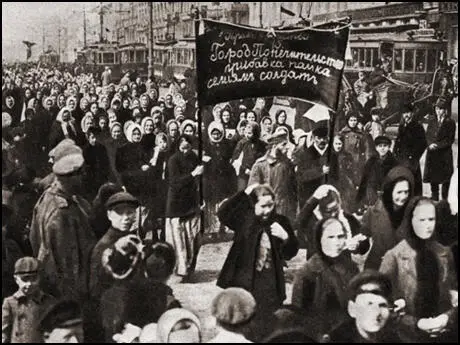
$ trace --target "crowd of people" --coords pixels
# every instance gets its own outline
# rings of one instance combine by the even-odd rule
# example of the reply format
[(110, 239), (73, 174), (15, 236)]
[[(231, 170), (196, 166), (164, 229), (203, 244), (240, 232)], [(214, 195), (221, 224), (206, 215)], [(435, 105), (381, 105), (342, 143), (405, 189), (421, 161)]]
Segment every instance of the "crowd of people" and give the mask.
[[(387, 104), (377, 88), (367, 89), (366, 75), (361, 72), (353, 90), (343, 92), (335, 121), (307, 121), (304, 115), (306, 103), (296, 101), (273, 112), (275, 97), (236, 100), (199, 108), (192, 80), (172, 80), (167, 95), (160, 97), (160, 88), (153, 77), (146, 80), (128, 73), (115, 85), (106, 74), (99, 78), (93, 74), (32, 66), (2, 66), (2, 342), (202, 342), (202, 326), (198, 317), (176, 298), (168, 283), (173, 279), (186, 283), (194, 274), (204, 236), (219, 241), (233, 234), (233, 243), (216, 282), (223, 289), (214, 299), (211, 309), (219, 333), (209, 342), (408, 342), (457, 341), (458, 294), (457, 279), (458, 175), (452, 150), (457, 126), (450, 109), (455, 93), (446, 83), (442, 93), (434, 95), (430, 113), (420, 119), (413, 100), (407, 99), (399, 108), (399, 121), (396, 138), (389, 137), (382, 122)], [(301, 248), (306, 250), (305, 265), (295, 274), (290, 305), (286, 305), (286, 268)], [(430, 184), (431, 195), (423, 195), (423, 183)], [(419, 162), (426, 151), (424, 170)]]

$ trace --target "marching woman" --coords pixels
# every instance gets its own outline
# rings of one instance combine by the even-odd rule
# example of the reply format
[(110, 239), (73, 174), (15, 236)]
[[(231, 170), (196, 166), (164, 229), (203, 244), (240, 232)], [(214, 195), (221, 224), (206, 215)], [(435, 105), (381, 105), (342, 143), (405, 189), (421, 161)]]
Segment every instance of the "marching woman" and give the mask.
[(443, 246), (434, 239), (435, 232), (439, 229), (439, 223), (436, 217), (436, 209), (433, 201), (424, 197), (415, 197), (409, 202), (399, 231), (403, 235), (403, 240), (385, 254), (379, 270), (390, 277), (393, 286), (394, 300), (403, 299), (405, 307), (405, 314), (399, 322), (400, 337), (406, 342), (432, 342), (455, 341), (458, 328), (458, 290), (453, 257), (449, 247)]
[(166, 208), (166, 241), (175, 248), (177, 263), (175, 275), (186, 278), (194, 271), (200, 246), (199, 240), (199, 235), (201, 228), (201, 222), (198, 178), (203, 172), (203, 165), (201, 165), (198, 155), (193, 152), (192, 147), (194, 138), (187, 135), (181, 134), (178, 139), (178, 151), (170, 157), (168, 162), (169, 184), (168, 194)]

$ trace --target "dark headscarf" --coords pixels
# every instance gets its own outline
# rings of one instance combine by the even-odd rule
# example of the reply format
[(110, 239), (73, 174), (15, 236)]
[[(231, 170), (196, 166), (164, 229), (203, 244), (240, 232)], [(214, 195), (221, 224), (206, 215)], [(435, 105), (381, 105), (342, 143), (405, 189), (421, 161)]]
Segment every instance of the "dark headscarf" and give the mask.
[(406, 208), (403, 221), (399, 230), (403, 235), (408, 244), (416, 251), (416, 267), (417, 287), (414, 301), (415, 309), (415, 316), (418, 318), (432, 317), (436, 315), (439, 303), (440, 294), (439, 283), (439, 277), (440, 271), (437, 259), (429, 244), (434, 240), (434, 233), (430, 239), (422, 239), (415, 234), (412, 224), (412, 220), (415, 208), (420, 205), (427, 204), (431, 204), (435, 208), (433, 201), (427, 197), (418, 196), (411, 199)]

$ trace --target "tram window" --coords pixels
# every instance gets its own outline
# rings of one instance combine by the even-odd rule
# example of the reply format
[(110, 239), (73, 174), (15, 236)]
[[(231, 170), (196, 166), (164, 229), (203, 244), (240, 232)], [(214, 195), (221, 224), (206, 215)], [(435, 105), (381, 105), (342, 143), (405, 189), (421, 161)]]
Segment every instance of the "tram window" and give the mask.
[(394, 52), (394, 70), (397, 71), (401, 71), (402, 69), (402, 50), (400, 49), (395, 49)]
[(418, 49), (417, 51), (416, 49), (416, 72), (425, 72), (426, 62), (426, 50), (422, 49)]
[(404, 71), (409, 72), (413, 72), (414, 70), (414, 50), (410, 49), (406, 49), (405, 51), (404, 58)]
[(114, 54), (112, 53), (103, 53), (102, 56), (103, 60), (102, 63), (114, 63)]
[(434, 72), (436, 68), (436, 63), (437, 51), (434, 49), (429, 49), (427, 55), (427, 71), (430, 72)]
[(359, 67), (358, 50), (355, 48), (351, 48), (352, 60), (352, 64), (353, 68), (357, 68)]
[(365, 56), (364, 63), (364, 67), (371, 67), (372, 55), (371, 57), (372, 52), (371, 49), (365, 49)]

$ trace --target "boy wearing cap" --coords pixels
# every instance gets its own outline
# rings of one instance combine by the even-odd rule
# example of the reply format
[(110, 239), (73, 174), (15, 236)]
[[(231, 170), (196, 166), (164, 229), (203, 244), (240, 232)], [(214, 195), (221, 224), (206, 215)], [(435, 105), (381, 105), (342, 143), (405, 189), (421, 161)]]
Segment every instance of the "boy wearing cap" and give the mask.
[(104, 251), (111, 246), (121, 238), (129, 234), (136, 217), (136, 210), (139, 205), (138, 201), (132, 194), (125, 192), (118, 192), (111, 196), (107, 201), (105, 205), (107, 212), (107, 216), (111, 224), (108, 230), (95, 246), (91, 256), (90, 273), (90, 293), (92, 298), (99, 299), (104, 290), (111, 286), (113, 282), (111, 275), (107, 273), (102, 264), (102, 256)]
[(360, 183), (358, 188), (357, 199), (358, 204), (364, 204), (368, 206), (374, 205), (378, 198), (378, 193), (382, 191), (382, 186), (384, 178), (392, 168), (398, 165), (396, 160), (390, 150), (391, 144), (391, 140), (385, 136), (377, 136), (374, 141), (377, 153), (367, 160), (366, 164), (364, 166)]
[(413, 106), (411, 103), (405, 103), (402, 108), (402, 117), (400, 122), (396, 139), (393, 151), (396, 158), (399, 164), (409, 169), (414, 174), (414, 196), (422, 195), (423, 190), (421, 169), (420, 164), (420, 159), (428, 146), (425, 133), (425, 130), (422, 125), (414, 119)]
[(392, 313), (402, 306), (397, 306), (393, 308), (391, 297), (392, 289), (391, 282), (386, 276), (379, 272), (374, 270), (365, 270), (358, 274), (350, 281), (348, 291), (349, 295), (348, 306), (348, 313), (351, 319), (343, 323), (329, 333), (323, 336), (323, 342), (342, 343), (402, 343), (394, 330), (390, 327)]
[(456, 124), (454, 120), (449, 117), (447, 108), (448, 104), (447, 100), (440, 97), (437, 101), (435, 107), (435, 114), (430, 117), (426, 133), (428, 145), (424, 174), (424, 183), (431, 183), (432, 200), (439, 200), (439, 184), (443, 185), (441, 195), (443, 200), (447, 199), (450, 180), (454, 170), (453, 159), (452, 146), (455, 140)]
[(2, 343), (26, 343), (41, 342), (41, 335), (38, 329), (38, 325), (41, 314), (47, 307), (55, 301), (54, 297), (43, 292), (39, 286), (39, 263), (34, 257), (25, 257), (18, 260), (15, 265), (14, 274), (15, 281), (18, 286), (18, 290), (14, 294), (3, 301), (2, 310)]
[(46, 343), (84, 343), (83, 319), (81, 310), (79, 305), (77, 302), (70, 300), (63, 300), (53, 304), (50, 308), (48, 308), (41, 318), (39, 326), (43, 341)]

